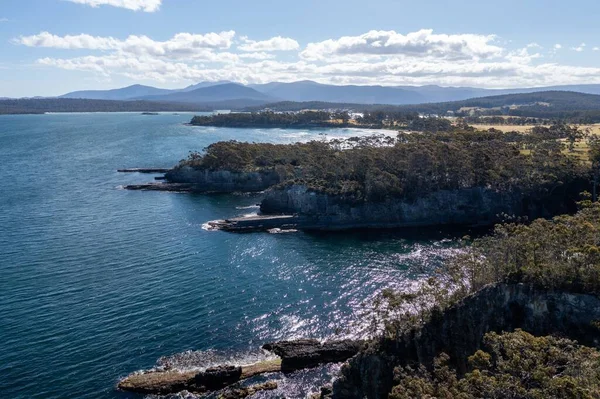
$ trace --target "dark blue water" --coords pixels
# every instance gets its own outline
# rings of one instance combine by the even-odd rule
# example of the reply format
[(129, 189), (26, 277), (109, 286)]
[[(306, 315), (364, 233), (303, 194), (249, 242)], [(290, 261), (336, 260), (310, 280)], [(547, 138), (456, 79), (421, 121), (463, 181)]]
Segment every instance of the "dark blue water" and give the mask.
[[(128, 396), (113, 389), (119, 378), (136, 370), (152, 367), (160, 356), (195, 350), (241, 355), (271, 339), (302, 337), (321, 338), (360, 333), (362, 305), (384, 286), (402, 287), (432, 268), (453, 249), (449, 240), (408, 238), (388, 233), (317, 234), (234, 234), (204, 231), (201, 226), (207, 221), (256, 211), (249, 207), (260, 201), (256, 195), (229, 195), (209, 196), (152, 192), (131, 192), (117, 188), (121, 185), (152, 180), (150, 175), (116, 173), (118, 167), (169, 167), (192, 151), (219, 140), (286, 142), (362, 134), (352, 130), (304, 131), (196, 128), (183, 125), (191, 115), (81, 114), (73, 115), (0, 116), (0, 352), (0, 396), (4, 398), (122, 398)], [(280, 391), (269, 397), (303, 397), (315, 378), (330, 378), (328, 369), (283, 378)]]

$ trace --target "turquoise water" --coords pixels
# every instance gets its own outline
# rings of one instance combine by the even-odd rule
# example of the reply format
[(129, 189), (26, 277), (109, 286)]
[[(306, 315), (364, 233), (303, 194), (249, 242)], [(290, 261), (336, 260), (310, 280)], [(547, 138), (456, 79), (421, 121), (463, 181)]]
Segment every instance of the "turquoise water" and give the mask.
[[(196, 128), (182, 125), (191, 118), (189, 114), (149, 116), (134, 114), (67, 114), (29, 116), (0, 116), (0, 169), (2, 178), (0, 224), (0, 390), (2, 398), (122, 398), (131, 396), (113, 390), (118, 379), (136, 370), (152, 367), (159, 357), (191, 350), (204, 351), (195, 355), (198, 363), (212, 357), (244, 356), (264, 342), (275, 339), (301, 337), (327, 338), (337, 335), (358, 335), (361, 329), (362, 302), (368, 302), (379, 289), (390, 286), (401, 288), (430, 270), (452, 251), (451, 239), (419, 238), (385, 232), (334, 234), (233, 234), (205, 231), (201, 225), (210, 220), (254, 212), (258, 195), (201, 195), (123, 191), (119, 185), (152, 180), (150, 175), (116, 173), (122, 167), (169, 167), (192, 151), (219, 140), (290, 142), (367, 133), (353, 130), (284, 130)], [(260, 397), (303, 397), (313, 384), (329, 379), (335, 366), (281, 377), (279, 390)]]

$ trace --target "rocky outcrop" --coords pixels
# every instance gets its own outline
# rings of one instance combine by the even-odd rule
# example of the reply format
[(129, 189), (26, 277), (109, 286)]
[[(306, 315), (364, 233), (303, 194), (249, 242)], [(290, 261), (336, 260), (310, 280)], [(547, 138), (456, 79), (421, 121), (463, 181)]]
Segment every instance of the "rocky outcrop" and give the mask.
[(205, 393), (222, 389), (243, 380), (262, 374), (281, 371), (281, 360), (277, 359), (257, 363), (247, 366), (224, 365), (200, 371), (183, 371), (179, 370), (153, 371), (132, 374), (121, 380), (117, 386), (120, 390), (139, 393), (164, 395), (187, 391), (198, 393)]
[(363, 343), (362, 341), (350, 340), (334, 341), (323, 343), (317, 340), (307, 339), (292, 341), (282, 341), (263, 345), (263, 349), (273, 352), (282, 359), (282, 371), (290, 371), (317, 366), (317, 364), (342, 362), (355, 355), (360, 349)]
[(116, 171), (123, 173), (136, 173), (153, 174), (157, 174), (166, 173), (170, 171), (170, 169), (164, 168), (126, 168), (124, 169), (119, 169)]
[(255, 216), (246, 216), (222, 220), (211, 221), (207, 224), (213, 229), (234, 232), (244, 232), (267, 231), (277, 230), (284, 231), (294, 230), (303, 222), (298, 218), (291, 215), (257, 215)]
[(203, 192), (201, 187), (194, 184), (178, 183), (168, 183), (151, 183), (139, 184), (127, 185), (122, 188), (127, 190), (140, 191), (157, 191), (180, 192), (186, 193), (195, 192)]
[(132, 374), (121, 380), (118, 384), (118, 388), (125, 391), (147, 394), (155, 394), (164, 395), (186, 391), (198, 393), (205, 393), (220, 390), (244, 380), (262, 374), (278, 372), (290, 372), (306, 368), (314, 367), (320, 364), (345, 361), (356, 354), (360, 350), (362, 342), (349, 340), (322, 342), (315, 340), (298, 340), (296, 341), (285, 341), (266, 344), (263, 348), (281, 357), (277, 359), (268, 360), (245, 366), (223, 365), (201, 371), (183, 371), (179, 370), (153, 371)]
[(438, 191), (412, 201), (389, 199), (381, 202), (349, 201), (341, 197), (313, 191), (302, 185), (295, 185), (267, 191), (261, 205), (261, 213), (266, 214), (295, 214), (303, 220), (303, 225), (298, 228), (312, 229), (335, 230), (362, 228), (393, 228), (427, 226), (454, 225), (483, 226), (492, 225), (500, 221), (502, 214), (525, 216), (532, 218), (550, 216), (559, 212), (565, 212), (572, 202), (567, 198), (558, 198), (556, 202), (548, 198), (538, 202), (533, 201), (517, 191), (501, 192), (484, 188), (474, 188), (449, 191)]
[(595, 295), (544, 289), (530, 285), (504, 283), (486, 287), (441, 313), (433, 316), (431, 320), (421, 328), (412, 331), (395, 340), (389, 339), (374, 343), (354, 357), (341, 369), (341, 376), (334, 384), (333, 398), (387, 398), (393, 383), (393, 369), (397, 366), (420, 364), (430, 367), (434, 358), (442, 352), (448, 353), (459, 373), (467, 370), (467, 357), (481, 348), (483, 337), (487, 332), (511, 331), (520, 328), (534, 335), (560, 334), (579, 341), (583, 345), (599, 347), (600, 343), (600, 330), (597, 326), (600, 319), (600, 298)]
[(263, 191), (270, 187), (280, 183), (280, 176), (273, 170), (264, 170), (252, 172), (235, 172), (224, 170), (195, 169), (188, 166), (174, 168), (165, 174), (165, 178), (168, 183), (175, 184), (184, 184), (192, 186), (193, 191), (202, 192), (230, 193), (233, 192), (258, 192)]

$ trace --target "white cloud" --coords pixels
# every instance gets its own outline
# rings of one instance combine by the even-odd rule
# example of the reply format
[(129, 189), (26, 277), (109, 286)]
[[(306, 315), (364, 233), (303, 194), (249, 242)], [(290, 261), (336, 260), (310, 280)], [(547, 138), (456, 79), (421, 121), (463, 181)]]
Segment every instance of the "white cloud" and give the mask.
[(115, 7), (123, 8), (135, 11), (154, 12), (158, 11), (161, 5), (162, 0), (66, 0), (75, 3), (88, 5), (92, 7), (98, 7), (102, 5), (107, 5)]
[(540, 46), (532, 43), (520, 49), (510, 48), (508, 43), (497, 44), (493, 35), (434, 35), (430, 30), (403, 35), (392, 32), (371, 31), (359, 36), (335, 39), (310, 44), (305, 48), (281, 56), (273, 51), (284, 48), (280, 37), (258, 42), (245, 37), (239, 37), (240, 47), (235, 47), (235, 31), (203, 34), (180, 33), (165, 41), (158, 41), (145, 36), (130, 36), (124, 39), (86, 35), (58, 36), (47, 32), (15, 39), (14, 43), (34, 47), (89, 50), (90, 54), (73, 58), (53, 56), (39, 59), (38, 65), (69, 70), (88, 71), (104, 78), (123, 76), (133, 80), (166, 83), (228, 80), (246, 83), (261, 83), (275, 81), (315, 80), (323, 83), (346, 84), (411, 85), (435, 84), (449, 86), (468, 86), (497, 88), (543, 86), (585, 83), (600, 83), (600, 69), (558, 64), (549, 61), (558, 48), (555, 44), (546, 52), (547, 60), (541, 53)]
[(583, 52), (585, 50), (586, 44), (587, 43), (581, 43), (580, 45), (576, 47), (574, 47), (570, 48), (574, 51), (579, 52)]
[(285, 51), (289, 51), (298, 50), (300, 47), (298, 42), (294, 39), (279, 36), (263, 41), (257, 41), (249, 40), (246, 38), (241, 38), (245, 43), (237, 47), (242, 51), (255, 52)]
[(235, 34), (234, 30), (225, 32), (201, 34), (179, 33), (166, 41), (155, 41), (146, 36), (139, 36), (131, 35), (126, 40), (121, 40), (110, 37), (103, 37), (91, 36), (86, 34), (59, 36), (44, 32), (37, 35), (23, 36), (13, 40), (13, 43), (20, 44), (30, 47), (42, 47), (62, 49), (112, 50), (140, 56), (145, 55), (180, 59), (191, 58), (204, 58), (210, 54), (211, 50), (224, 49), (230, 48)]
[(600, 47), (595, 47), (594, 46), (593, 51), (600, 51)]
[(269, 59), (274, 59), (275, 55), (264, 52), (255, 52), (251, 53), (247, 53), (239, 54), (239, 58), (252, 59), (262, 60)]
[(562, 49), (562, 45), (560, 44), (555, 44), (554, 47), (554, 49), (558, 50)]
[(191, 64), (147, 57), (124, 57), (116, 55), (82, 57), (71, 59), (44, 58), (38, 61), (42, 65), (57, 67), (61, 69), (91, 71), (103, 76), (120, 75), (136, 80), (143, 80), (161, 82), (170, 82), (212, 80), (228, 80), (250, 83), (277, 81), (292, 81), (308, 79), (329, 83), (344, 84), (412, 85), (438, 84), (449, 86), (502, 87), (521, 87), (554, 85), (572, 83), (600, 83), (600, 68), (589, 68), (545, 63), (538, 66), (509, 60), (499, 60), (495, 62), (476, 62), (466, 61), (441, 63), (431, 59), (386, 59), (379, 62), (355, 62), (313, 63), (304, 61), (284, 62), (273, 60), (256, 61), (239, 59), (224, 67), (219, 64)]
[(436, 34), (430, 29), (425, 29), (404, 35), (393, 31), (371, 31), (359, 36), (348, 36), (309, 44), (301, 54), (303, 58), (311, 60), (322, 60), (332, 56), (363, 55), (394, 56), (401, 55), (413, 57), (433, 57), (445, 59), (474, 59), (499, 57), (502, 53), (502, 48), (492, 44), (495, 39), (495, 35), (460, 34), (456, 35)]

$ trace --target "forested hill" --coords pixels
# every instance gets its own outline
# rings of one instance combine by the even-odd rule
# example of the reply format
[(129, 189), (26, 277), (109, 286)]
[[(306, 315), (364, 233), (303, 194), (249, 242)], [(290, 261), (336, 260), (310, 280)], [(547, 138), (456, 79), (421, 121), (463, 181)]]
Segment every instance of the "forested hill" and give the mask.
[(101, 100), (79, 99), (55, 98), (46, 98), (42, 99), (14, 99), (0, 100), (0, 114), (40, 114), (48, 112), (158, 112), (163, 111), (167, 112), (186, 111), (195, 112), (210, 111), (214, 108), (204, 105), (154, 102), (146, 101), (123, 101)]
[[(416, 112), (424, 114), (448, 115), (449, 113), (458, 116), (483, 115), (502, 115), (557, 119), (564, 119), (574, 122), (600, 122), (600, 95), (561, 91), (542, 92), (504, 95), (476, 98), (459, 101), (396, 106), (392, 105), (378, 104), (371, 105), (339, 103), (313, 102), (281, 102), (267, 105), (266, 107), (275, 111), (295, 111), (305, 109), (351, 109), (357, 111), (373, 111), (378, 110), (408, 112)], [(264, 107), (247, 108), (248, 111), (256, 110)]]
[(576, 110), (596, 110), (600, 109), (600, 95), (588, 94), (576, 92), (560, 91), (549, 91), (543, 92), (504, 95), (476, 98), (454, 102), (438, 103), (436, 105), (455, 111), (465, 107), (477, 107), (486, 108), (514, 106), (527, 107), (533, 107), (535, 106), (567, 111)]

